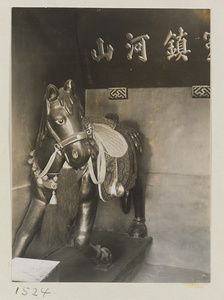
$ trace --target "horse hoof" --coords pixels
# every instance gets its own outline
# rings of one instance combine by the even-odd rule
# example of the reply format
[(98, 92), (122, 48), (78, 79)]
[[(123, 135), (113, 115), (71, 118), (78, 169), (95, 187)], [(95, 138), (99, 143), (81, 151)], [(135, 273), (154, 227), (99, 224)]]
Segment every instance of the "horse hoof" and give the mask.
[(112, 255), (109, 249), (108, 249), (104, 247), (100, 248), (102, 247), (99, 245), (96, 246), (99, 251), (99, 252), (98, 256), (94, 259), (94, 263), (97, 265), (111, 265), (112, 261)]
[(128, 231), (129, 236), (135, 238), (145, 238), (147, 235), (147, 228), (145, 224), (145, 220), (143, 219), (137, 220), (139, 219), (134, 219)]

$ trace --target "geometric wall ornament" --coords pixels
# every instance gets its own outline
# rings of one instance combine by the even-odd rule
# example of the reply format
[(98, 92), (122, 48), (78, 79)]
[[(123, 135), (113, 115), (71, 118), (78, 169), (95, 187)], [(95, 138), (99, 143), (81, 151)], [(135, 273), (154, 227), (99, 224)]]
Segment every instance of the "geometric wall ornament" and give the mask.
[(108, 88), (108, 99), (113, 100), (119, 100), (128, 99), (128, 89), (124, 87), (121, 87), (117, 88)]
[(210, 86), (202, 85), (198, 86), (192, 86), (192, 98), (210, 98)]

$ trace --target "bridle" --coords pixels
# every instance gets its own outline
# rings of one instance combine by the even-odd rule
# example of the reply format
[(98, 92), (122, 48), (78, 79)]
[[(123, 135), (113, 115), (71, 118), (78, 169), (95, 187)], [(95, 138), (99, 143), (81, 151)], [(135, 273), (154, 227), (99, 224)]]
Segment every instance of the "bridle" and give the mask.
[(49, 131), (54, 138), (56, 140), (57, 144), (55, 144), (55, 148), (59, 151), (63, 150), (65, 147), (69, 145), (77, 142), (84, 139), (89, 139), (92, 137), (92, 133), (93, 129), (91, 124), (86, 125), (89, 127), (83, 131), (79, 132), (76, 134), (72, 135), (67, 138), (63, 140), (62, 141), (56, 132), (55, 132), (50, 124), (50, 123), (47, 119), (47, 127)]
[[(44, 169), (41, 170), (35, 158), (35, 150), (30, 153), (31, 158), (27, 162), (32, 165), (32, 170), (37, 181), (38, 186), (47, 188), (52, 190), (52, 196), (50, 200), (50, 204), (57, 204), (57, 199), (55, 193), (57, 187), (58, 177), (59, 173), (49, 173), (49, 169), (50, 170), (55, 160), (57, 155), (64, 156), (67, 162), (69, 162), (66, 152), (63, 153), (62, 150), (67, 146), (75, 143), (82, 140), (87, 140), (90, 144), (93, 137), (93, 126), (90, 124), (82, 124), (84, 130), (68, 137), (62, 140), (52, 127), (48, 119), (47, 119), (45, 124), (45, 128), (49, 131), (50, 135), (54, 138), (56, 142), (54, 146), (54, 151), (51, 155)], [(65, 108), (69, 114), (71, 114), (71, 110), (66, 106)], [(59, 101), (62, 106), (64, 106), (63, 102)], [(73, 102), (69, 96), (69, 98), (72, 105)], [(79, 154), (75, 151), (73, 152), (77, 154), (77, 158)], [(84, 171), (86, 173), (87, 166)], [(76, 158), (74, 155), (73, 153), (74, 158)], [(52, 98), (51, 96), (51, 100), (53, 100)]]
[(91, 140), (93, 137), (93, 128), (92, 124), (89, 123), (84, 126), (85, 131), (79, 132), (63, 140), (61, 140), (57, 133), (54, 131), (48, 120), (47, 121), (47, 127), (49, 131), (56, 141), (57, 142), (54, 146), (55, 151), (54, 151), (49, 159), (49, 160), (45, 167), (40, 174), (36, 175), (37, 178), (42, 178), (47, 174), (51, 167), (55, 159), (57, 154), (62, 155), (62, 151), (66, 146), (84, 139)]
[[(91, 139), (93, 136), (93, 128), (91, 124), (85, 124), (85, 126), (83, 126), (85, 130), (72, 135), (63, 140), (62, 140), (54, 130), (51, 125), (48, 119), (46, 121), (46, 125), (50, 133), (54, 138), (56, 140), (57, 144), (55, 144), (55, 150), (57, 147), (57, 150), (61, 152), (65, 147), (69, 145), (77, 142), (81, 140), (87, 139)], [(71, 104), (73, 104), (73, 100), (71, 98), (69, 94), (67, 94), (63, 89), (63, 91), (69, 99)], [(70, 109), (69, 109), (67, 105), (65, 105), (65, 109), (69, 115), (70, 114), (72, 113)], [(64, 104), (64, 103), (59, 100), (59, 96), (58, 98), (55, 98), (60, 102), (61, 106), (64, 106)], [(50, 112), (46, 113), (49, 114)]]

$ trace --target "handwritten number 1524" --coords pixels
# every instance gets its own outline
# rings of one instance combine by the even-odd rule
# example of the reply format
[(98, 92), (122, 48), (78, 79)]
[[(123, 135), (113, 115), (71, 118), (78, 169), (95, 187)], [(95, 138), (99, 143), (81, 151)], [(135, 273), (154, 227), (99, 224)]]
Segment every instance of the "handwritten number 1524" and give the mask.
[(51, 294), (51, 293), (48, 288), (46, 289), (41, 288), (39, 291), (37, 288), (22, 287), (22, 288), (17, 287), (16, 292), (14, 293), (19, 294), (25, 296), (30, 295), (34, 296), (38, 296), (43, 295), (44, 298), (47, 295)]

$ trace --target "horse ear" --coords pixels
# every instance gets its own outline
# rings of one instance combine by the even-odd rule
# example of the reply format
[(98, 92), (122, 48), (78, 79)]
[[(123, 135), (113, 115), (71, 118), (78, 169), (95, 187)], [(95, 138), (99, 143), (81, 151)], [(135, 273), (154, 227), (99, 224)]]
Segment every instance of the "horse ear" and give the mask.
[(57, 99), (59, 95), (59, 91), (58, 90), (54, 85), (50, 84), (51, 85), (48, 85), (47, 89), (46, 96), (49, 101), (53, 101)]
[(63, 88), (64, 88), (65, 91), (70, 94), (74, 94), (76, 93), (75, 82), (74, 84), (73, 80), (70, 79), (66, 81)]

